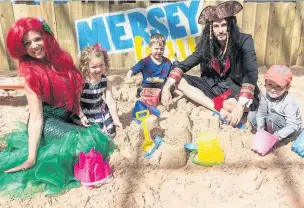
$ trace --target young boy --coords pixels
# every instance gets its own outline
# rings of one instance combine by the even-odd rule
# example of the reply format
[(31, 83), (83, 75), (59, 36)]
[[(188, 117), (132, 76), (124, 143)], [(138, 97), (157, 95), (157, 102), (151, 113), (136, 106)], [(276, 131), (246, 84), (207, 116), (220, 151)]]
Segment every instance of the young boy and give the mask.
[(278, 140), (281, 140), (288, 137), (296, 135), (302, 127), (302, 121), (301, 116), (300, 109), (295, 97), (289, 94), (290, 85), (292, 80), (292, 72), (287, 66), (283, 65), (275, 65), (270, 67), (264, 77), (265, 79), (265, 83), (266, 93), (262, 94), (258, 110), (255, 117), (249, 118), (248, 119), (251, 124), (258, 129), (263, 129), (274, 135)]
[[(147, 100), (149, 99), (148, 97), (154, 96), (155, 100), (159, 99), (160, 93), (166, 81), (170, 71), (172, 65), (170, 60), (163, 56), (166, 44), (166, 40), (164, 36), (158, 33), (151, 35), (149, 46), (151, 51), (151, 53), (149, 56), (141, 60), (127, 72), (126, 82), (132, 82), (132, 76), (138, 73), (142, 73), (143, 79), (141, 86), (137, 89), (137, 96)], [(150, 103), (147, 101), (149, 105), (150, 104), (157, 105), (157, 102)]]

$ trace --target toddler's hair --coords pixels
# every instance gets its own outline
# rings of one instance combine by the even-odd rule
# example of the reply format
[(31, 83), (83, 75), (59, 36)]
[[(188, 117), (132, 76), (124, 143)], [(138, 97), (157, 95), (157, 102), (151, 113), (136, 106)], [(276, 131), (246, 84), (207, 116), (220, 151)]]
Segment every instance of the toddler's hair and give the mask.
[(106, 50), (99, 45), (100, 44), (95, 44), (95, 45), (84, 48), (81, 53), (79, 63), (79, 69), (84, 77), (85, 78), (89, 76), (89, 67), (90, 61), (94, 58), (104, 57), (104, 61), (106, 68), (106, 72), (109, 68), (109, 62), (110, 60)]
[(166, 41), (165, 37), (161, 34), (160, 33), (156, 33), (154, 34), (150, 37), (150, 41), (149, 45), (152, 46), (154, 44), (159, 44), (159, 45), (164, 47), (166, 45)]

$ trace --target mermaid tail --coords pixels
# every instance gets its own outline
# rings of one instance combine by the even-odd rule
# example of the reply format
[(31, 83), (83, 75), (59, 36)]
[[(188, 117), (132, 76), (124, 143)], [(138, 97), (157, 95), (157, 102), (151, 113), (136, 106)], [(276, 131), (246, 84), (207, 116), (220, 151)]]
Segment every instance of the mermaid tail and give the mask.
[(19, 130), (8, 135), (7, 140), (8, 145), (6, 149), (0, 153), (0, 191), (2, 195), (6, 195), (12, 198), (23, 198), (30, 197), (39, 192), (43, 192), (47, 195), (58, 194), (75, 187), (79, 186), (80, 183), (74, 177), (73, 166), (77, 159), (80, 152), (89, 152), (91, 148), (95, 148), (95, 150), (101, 152), (105, 157), (111, 154), (114, 150), (114, 144), (112, 140), (104, 135), (98, 130), (99, 126), (95, 125), (85, 128), (68, 123), (62, 120), (51, 118), (45, 120), (43, 135), (37, 157), (36, 165), (32, 168), (26, 171), (21, 171), (14, 173), (4, 173), (3, 171), (21, 164), (27, 159), (28, 151), (28, 141), (27, 126), (19, 124)]

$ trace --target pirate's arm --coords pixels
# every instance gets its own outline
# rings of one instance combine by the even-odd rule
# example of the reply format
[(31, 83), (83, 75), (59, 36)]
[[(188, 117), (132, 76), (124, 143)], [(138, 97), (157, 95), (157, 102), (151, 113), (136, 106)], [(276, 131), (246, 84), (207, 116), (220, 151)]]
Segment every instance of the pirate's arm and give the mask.
[(254, 92), (255, 88), (258, 78), (258, 71), (256, 53), (254, 47), (253, 40), (251, 36), (249, 36), (244, 42), (242, 46), (243, 60), (244, 71), (243, 74), (244, 74), (242, 87), (239, 96), (239, 102), (244, 106), (248, 107), (252, 104), (254, 96)]
[(175, 82), (173, 83), (179, 82), (179, 81), (184, 73), (188, 71), (192, 68), (198, 65), (201, 61), (202, 60), (202, 56), (198, 49), (196, 49), (195, 52), (194, 52), (183, 61), (181, 62), (175, 62), (172, 67), (173, 67), (168, 77), (169, 77), (168, 81), (172, 83)]

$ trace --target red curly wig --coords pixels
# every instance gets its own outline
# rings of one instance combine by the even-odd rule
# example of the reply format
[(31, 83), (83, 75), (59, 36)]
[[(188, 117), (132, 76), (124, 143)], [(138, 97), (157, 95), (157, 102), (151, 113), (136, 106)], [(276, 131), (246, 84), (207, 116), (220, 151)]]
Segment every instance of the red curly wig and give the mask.
[[(61, 48), (52, 34), (44, 30), (43, 23), (38, 19), (26, 17), (18, 20), (16, 23), (11, 26), (7, 36), (6, 42), (8, 50), (11, 56), (19, 61), (19, 72), (25, 79), (26, 84), (44, 101), (52, 105), (60, 107), (64, 107), (69, 111), (75, 113), (79, 113), (79, 97), (82, 86), (82, 77), (78, 69), (76, 68), (70, 55)], [(23, 41), (23, 36), (30, 31), (36, 31), (40, 33), (44, 42), (45, 57), (42, 60), (33, 58), (27, 54)]]

